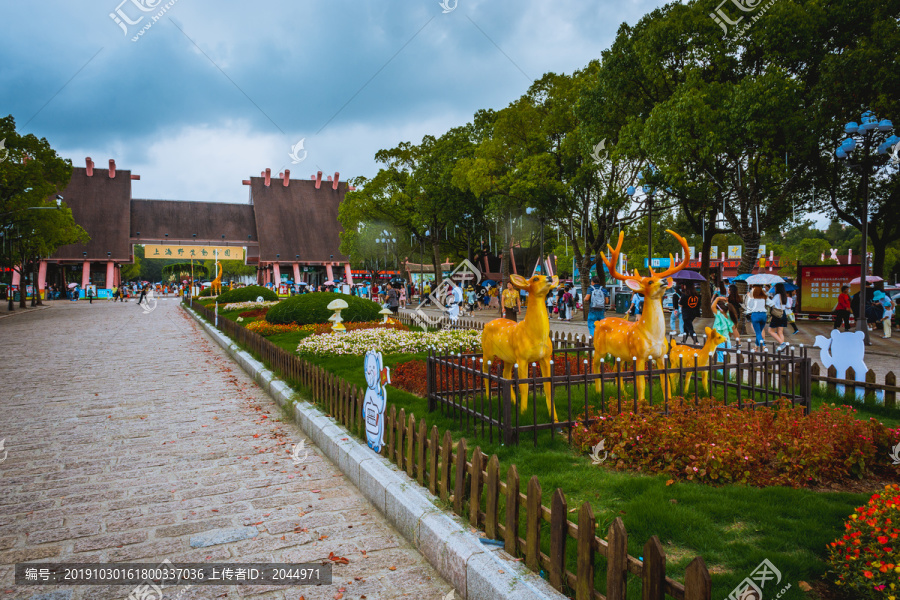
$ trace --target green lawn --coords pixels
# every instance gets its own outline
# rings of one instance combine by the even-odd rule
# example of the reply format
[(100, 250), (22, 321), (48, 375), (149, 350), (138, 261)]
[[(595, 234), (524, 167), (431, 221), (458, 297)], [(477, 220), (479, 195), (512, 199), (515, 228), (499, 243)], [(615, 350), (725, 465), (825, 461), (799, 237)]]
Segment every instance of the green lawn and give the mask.
[[(615, 471), (605, 466), (593, 466), (587, 456), (578, 454), (568, 446), (565, 436), (542, 433), (535, 448), (530, 437), (518, 446), (502, 446), (495, 432), (493, 442), (467, 429), (465, 423), (439, 411), (428, 413), (426, 400), (392, 387), (388, 392), (389, 403), (443, 430), (449, 429), (455, 438), (466, 437), (471, 447), (478, 445), (488, 455), (498, 455), (504, 479), (508, 466), (517, 465), (524, 493), (528, 479), (535, 474), (540, 479), (545, 504), (556, 487), (564, 491), (570, 510), (590, 501), (602, 536), (615, 516), (621, 516), (629, 533), (629, 553), (641, 557), (644, 542), (656, 534), (666, 549), (669, 575), (683, 582), (684, 570), (695, 555), (702, 555), (713, 577), (713, 597), (724, 597), (765, 559), (769, 560), (782, 572), (782, 585), (793, 584), (782, 599), (809, 597), (799, 590), (799, 581), (814, 582), (824, 574), (825, 545), (842, 534), (842, 523), (854, 508), (865, 503), (869, 494), (822, 492), (781, 487), (757, 488), (737, 485), (713, 486), (691, 483), (666, 484), (667, 477)], [(365, 387), (361, 357), (344, 356), (312, 360), (318, 364), (360, 387)], [(857, 405), (859, 418), (874, 417), (891, 426), (900, 425), (900, 411), (877, 406)], [(288, 333), (269, 337), (272, 342), (292, 352), (304, 334)], [(814, 394), (813, 408), (841, 400), (818, 389)], [(425, 355), (394, 355), (384, 357), (388, 366)], [(542, 419), (546, 419), (546, 406), (539, 396), (538, 409)], [(639, 597), (639, 587), (630, 586), (631, 597)], [(574, 545), (570, 545), (570, 557), (574, 557)]]

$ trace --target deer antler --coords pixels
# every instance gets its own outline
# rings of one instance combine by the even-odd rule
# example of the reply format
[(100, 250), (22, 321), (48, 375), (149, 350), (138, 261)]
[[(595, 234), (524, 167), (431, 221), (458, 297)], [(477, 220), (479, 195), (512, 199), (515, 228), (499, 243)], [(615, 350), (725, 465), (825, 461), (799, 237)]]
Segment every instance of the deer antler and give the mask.
[(670, 253), (670, 267), (661, 273), (657, 274), (653, 274), (653, 278), (661, 279), (673, 274), (681, 270), (687, 266), (690, 252), (688, 244), (684, 238), (672, 230), (665, 230), (675, 237), (680, 243), (683, 249), (684, 255), (683, 253), (684, 258), (680, 265), (675, 265), (674, 260)]
[(607, 246), (610, 252), (610, 259), (608, 260), (603, 252), (601, 252), (601, 257), (611, 276), (618, 280), (625, 281), (632, 278), (626, 274), (624, 275), (617, 273), (615, 266), (618, 262), (620, 252), (624, 237), (624, 231), (620, 231), (617, 245), (614, 250), (608, 243)]

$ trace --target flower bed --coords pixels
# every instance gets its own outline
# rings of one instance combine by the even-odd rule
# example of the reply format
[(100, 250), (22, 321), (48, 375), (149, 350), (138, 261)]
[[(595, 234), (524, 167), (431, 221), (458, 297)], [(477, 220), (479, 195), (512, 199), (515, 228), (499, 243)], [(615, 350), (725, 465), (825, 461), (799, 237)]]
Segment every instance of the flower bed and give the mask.
[(259, 308), (257, 309), (249, 310), (240, 313), (238, 317), (238, 321), (241, 321), (245, 319), (257, 319), (265, 316), (269, 309), (267, 308)]
[(246, 328), (265, 337), (281, 333), (296, 332), (301, 330), (299, 325), (295, 324), (273, 324), (263, 320), (258, 320), (246, 325)]
[[(424, 398), (427, 394), (426, 364), (424, 360), (416, 359), (397, 364), (392, 370), (391, 377), (393, 386)], [(582, 374), (585, 366), (583, 362), (569, 356), (565, 357), (554, 358), (553, 367), (553, 376), (561, 376), (566, 374), (566, 362), (569, 362), (569, 374)], [(434, 383), (440, 391), (451, 391), (461, 388), (458, 377), (440, 379)], [(467, 366), (480, 368), (480, 359), (465, 358), (462, 363)], [(497, 361), (491, 365), (491, 373), (496, 376), (502, 375), (501, 363)], [(529, 366), (529, 376), (541, 377), (540, 366)], [(464, 385), (471, 387), (472, 381)], [(491, 387), (497, 387), (496, 382)]]
[(278, 301), (265, 301), (261, 302), (253, 301), (247, 301), (243, 302), (237, 302), (225, 304), (220, 306), (220, 310), (226, 312), (238, 310), (246, 310), (271, 307), (278, 303)]
[(302, 356), (364, 355), (367, 350), (379, 351), (385, 354), (412, 353), (421, 352), (433, 347), (438, 353), (459, 352), (469, 352), (480, 348), (481, 331), (471, 330), (444, 330), (436, 332), (422, 332), (400, 331), (393, 329), (364, 329), (336, 334), (328, 334), (311, 336), (301, 341), (297, 349), (298, 353)]
[[(354, 322), (348, 322), (344, 323), (346, 331), (353, 331), (363, 329), (393, 329), (407, 332), (410, 328), (402, 324), (398, 320), (389, 318), (387, 323), (380, 321)], [(300, 327), (300, 331), (307, 331), (315, 335), (320, 335), (332, 333), (332, 323), (307, 324)]]
[(740, 483), (758, 486), (783, 485), (797, 487), (867, 478), (876, 475), (892, 478), (898, 474), (888, 459), (890, 450), (900, 437), (900, 430), (890, 429), (873, 419), (864, 421), (854, 418), (855, 410), (849, 407), (826, 406), (805, 417), (802, 407), (793, 408), (784, 400), (772, 408), (739, 409), (732, 404), (726, 407), (715, 400), (688, 401), (672, 399), (668, 416), (651, 411), (619, 414), (589, 414), (595, 421), (588, 427), (578, 427), (572, 440), (580, 450), (585, 451), (604, 439), (614, 461), (607, 463), (617, 469), (667, 474), (675, 478), (711, 483)]
[(828, 561), (835, 584), (856, 598), (894, 599), (900, 584), (900, 515), (900, 486), (893, 484), (885, 486), (884, 492), (873, 494), (867, 506), (858, 507), (844, 525), (846, 532), (843, 536), (830, 544)]

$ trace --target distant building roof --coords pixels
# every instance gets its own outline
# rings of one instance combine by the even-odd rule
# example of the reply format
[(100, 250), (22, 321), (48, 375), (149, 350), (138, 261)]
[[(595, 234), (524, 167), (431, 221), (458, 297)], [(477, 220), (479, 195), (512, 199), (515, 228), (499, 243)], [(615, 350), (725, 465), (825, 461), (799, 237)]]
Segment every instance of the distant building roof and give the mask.
[(340, 182), (335, 190), (332, 182), (321, 181), (320, 189), (316, 189), (316, 182), (311, 180), (291, 180), (288, 186), (284, 186), (281, 179), (272, 179), (270, 185), (266, 186), (264, 177), (251, 177), (250, 184), (252, 205), (255, 213), (258, 238), (260, 242), (260, 262), (273, 262), (280, 253), (280, 261), (291, 262), (298, 253), (302, 261), (333, 261), (344, 262), (350, 259), (339, 251), (340, 241), (339, 235), (343, 230), (338, 221), (338, 209), (348, 189), (347, 182)]

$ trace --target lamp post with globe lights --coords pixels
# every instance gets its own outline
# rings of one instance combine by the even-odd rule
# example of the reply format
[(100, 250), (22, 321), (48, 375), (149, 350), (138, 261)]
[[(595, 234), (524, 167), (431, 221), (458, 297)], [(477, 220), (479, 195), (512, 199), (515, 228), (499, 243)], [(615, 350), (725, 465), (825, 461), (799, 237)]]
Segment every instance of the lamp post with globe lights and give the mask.
[[(655, 188), (645, 182), (641, 187), (641, 189), (646, 198), (647, 204), (648, 228), (648, 266), (652, 266), (652, 259), (653, 255), (652, 246), (652, 214), (655, 192)], [(644, 172), (638, 173), (638, 179), (642, 181), (656, 173), (655, 167), (651, 164), (646, 171), (646, 177)], [(629, 186), (626, 191), (627, 196), (633, 198), (636, 191), (635, 186)]]
[(540, 235), (540, 273), (543, 275), (547, 275), (544, 268), (544, 226), (546, 217), (536, 209), (529, 207), (526, 210), (526, 214), (530, 215), (535, 214), (541, 226)]
[(869, 183), (870, 173), (881, 168), (883, 162), (879, 157), (888, 156), (890, 149), (900, 143), (900, 138), (892, 134), (893, 128), (892, 122), (887, 119), (879, 120), (873, 112), (867, 111), (862, 114), (860, 123), (850, 122), (846, 124), (844, 130), (847, 135), (835, 152), (836, 158), (847, 160), (849, 168), (860, 172), (863, 186), (861, 219), (861, 268), (859, 302), (859, 314), (857, 320), (857, 330), (864, 332), (866, 345), (871, 345), (869, 338), (865, 315), (866, 301), (866, 279), (868, 267), (868, 219)]

